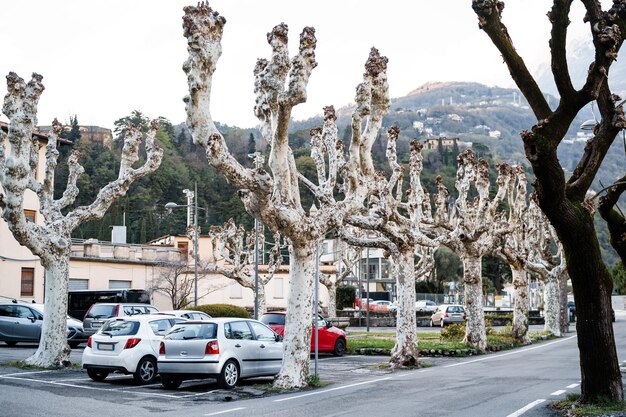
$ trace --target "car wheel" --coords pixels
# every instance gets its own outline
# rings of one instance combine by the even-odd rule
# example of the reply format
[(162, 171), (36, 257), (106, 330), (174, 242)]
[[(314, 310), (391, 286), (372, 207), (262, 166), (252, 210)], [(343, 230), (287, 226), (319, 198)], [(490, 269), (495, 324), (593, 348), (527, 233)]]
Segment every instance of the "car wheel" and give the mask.
[(143, 357), (139, 362), (137, 366), (136, 371), (133, 375), (135, 381), (140, 384), (148, 384), (154, 381), (156, 377), (157, 373), (157, 367), (156, 363), (153, 358), (147, 357)]
[(87, 369), (88, 376), (93, 380), (99, 382), (101, 382), (105, 380), (109, 373), (108, 371), (95, 369)]
[(227, 389), (231, 389), (235, 387), (239, 379), (239, 370), (237, 365), (235, 361), (231, 359), (226, 362), (221, 371), (218, 380), (218, 384), (223, 388)]
[(161, 382), (164, 389), (171, 390), (175, 390), (181, 385), (182, 381), (181, 379), (173, 377), (169, 375), (161, 375)]
[(17, 343), (18, 342), (11, 341), (7, 341), (5, 342), (8, 346), (12, 347), (16, 345)]
[(443, 328), (444, 328), (444, 321), (442, 318), (440, 322), (440, 327)]
[(78, 347), (80, 343), (81, 342), (70, 342), (68, 343), (70, 347), (71, 348), (73, 349)]
[(434, 323), (432, 319), (431, 318), (429, 325), (429, 327), (434, 327)]
[(336, 356), (343, 356), (346, 350), (346, 343), (343, 339), (339, 338), (338, 338), (335, 343), (333, 353)]

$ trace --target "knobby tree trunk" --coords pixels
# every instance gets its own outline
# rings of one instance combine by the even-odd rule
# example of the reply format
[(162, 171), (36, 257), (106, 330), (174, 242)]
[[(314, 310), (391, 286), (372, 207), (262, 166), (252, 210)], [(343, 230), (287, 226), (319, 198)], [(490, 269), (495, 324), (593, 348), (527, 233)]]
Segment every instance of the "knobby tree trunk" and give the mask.
[(416, 332), (416, 325), (415, 302), (416, 297), (415, 284), (415, 276), (414, 253), (411, 247), (407, 251), (399, 253), (394, 256), (394, 260), (396, 275), (398, 304), (396, 331), (396, 343), (391, 353), (390, 363), (393, 368), (398, 368), (406, 366), (418, 366), (418, 340)]
[(568, 295), (567, 282), (569, 278), (565, 270), (558, 277), (557, 279), (559, 291), (559, 323), (561, 335), (569, 332), (569, 314), (567, 304), (568, 299)]
[[(27, 364), (44, 367), (48, 367), (53, 364), (69, 365), (69, 355), (71, 351), (67, 343), (67, 302), (69, 267), (69, 258), (70, 246), (62, 253), (52, 253), (42, 256), (41, 261), (45, 270), (45, 306), (57, 306), (53, 308), (46, 308), (42, 328), (42, 336), (37, 351), (25, 361)], [(67, 241), (71, 241), (68, 236)]]
[(560, 299), (559, 292), (559, 288), (556, 276), (549, 274), (547, 279), (544, 284), (544, 318), (545, 322), (544, 326), (544, 330), (551, 332), (554, 336), (561, 336), (560, 316), (559, 299)]
[(512, 280), (514, 288), (514, 312), (511, 333), (512, 337), (520, 343), (526, 344), (530, 343), (530, 339), (528, 335), (528, 315), (529, 307), (528, 290), (529, 286), (527, 273), (525, 269), (511, 268), (512, 276)]
[(312, 311), (313, 301), (311, 297), (313, 293), (313, 279), (315, 268), (315, 251), (317, 242), (307, 242), (300, 244), (295, 242), (289, 247), (290, 257), (290, 270), (289, 293), (284, 338), (285, 348), (282, 367), (274, 382), (274, 386), (286, 388), (291, 387), (301, 387), (306, 385), (309, 374), (310, 349), (311, 343)]
[(466, 327), (465, 336), (463, 342), (468, 343), (477, 348), (483, 350), (487, 349), (487, 340), (483, 307), (482, 272), (482, 257), (477, 257), (465, 256), (461, 258), (464, 269), (464, 274), (463, 278), (466, 319)]

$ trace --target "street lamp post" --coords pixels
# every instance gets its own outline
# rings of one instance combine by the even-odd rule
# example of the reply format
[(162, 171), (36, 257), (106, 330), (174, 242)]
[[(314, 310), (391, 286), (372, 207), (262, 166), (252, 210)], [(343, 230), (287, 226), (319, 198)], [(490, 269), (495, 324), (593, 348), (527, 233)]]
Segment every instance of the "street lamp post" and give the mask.
[[(193, 228), (194, 230), (193, 234), (194, 266), (194, 306), (198, 306), (198, 234), (198, 210), (207, 210), (198, 206), (197, 201), (197, 183), (194, 183), (194, 193), (190, 199), (188, 190), (184, 190), (188, 196), (188, 204), (184, 205), (180, 205), (173, 202), (168, 202), (165, 206), (166, 209), (171, 210), (175, 208), (193, 208), (194, 214)], [(194, 204), (189, 204), (189, 199), (192, 200)]]

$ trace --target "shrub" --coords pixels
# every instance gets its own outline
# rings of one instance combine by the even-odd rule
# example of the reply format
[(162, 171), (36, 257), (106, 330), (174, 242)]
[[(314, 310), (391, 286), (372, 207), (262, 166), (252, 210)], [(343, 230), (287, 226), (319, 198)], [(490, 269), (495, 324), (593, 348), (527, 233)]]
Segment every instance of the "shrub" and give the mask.
[(229, 304), (207, 304), (203, 305), (194, 306), (192, 310), (201, 311), (213, 317), (229, 317), (250, 318), (250, 314), (248, 312), (245, 308)]
[(356, 287), (351, 285), (341, 285), (336, 288), (336, 299), (337, 309), (340, 310), (344, 308), (352, 308), (354, 304), (355, 297), (356, 291)]
[(465, 332), (465, 323), (454, 323), (444, 327), (441, 331), (441, 340), (446, 341), (455, 341), (463, 339)]

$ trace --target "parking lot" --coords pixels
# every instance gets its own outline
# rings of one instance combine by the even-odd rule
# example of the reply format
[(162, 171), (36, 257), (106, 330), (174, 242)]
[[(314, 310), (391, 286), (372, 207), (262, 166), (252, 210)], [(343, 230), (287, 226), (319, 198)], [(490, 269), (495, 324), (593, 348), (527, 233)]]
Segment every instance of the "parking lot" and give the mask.
[[(272, 378), (254, 378), (241, 381), (239, 386), (232, 390), (219, 389), (215, 379), (193, 380), (185, 381), (178, 390), (172, 391), (163, 389), (158, 379), (153, 385), (137, 385), (133, 380), (132, 375), (112, 374), (103, 382), (92, 381), (87, 375), (86, 371), (77, 367), (60, 370), (47, 371), (20, 369), (8, 366), (0, 366), (0, 386), (26, 386), (33, 389), (67, 397), (88, 399), (96, 398), (100, 401), (144, 407), (148, 398), (152, 411), (162, 411), (175, 410), (186, 405), (196, 405), (200, 402), (217, 402), (234, 401), (278, 394), (271, 387)], [(335, 357), (331, 355), (320, 355), (318, 370), (321, 380), (332, 385), (349, 384), (391, 373), (390, 369), (380, 368), (380, 364), (388, 361), (386, 356), (353, 356)], [(23, 360), (36, 350), (36, 345), (19, 345), (15, 347), (0, 345), (0, 364), (15, 360)], [(72, 349), (71, 359), (73, 363), (79, 364), (83, 348)], [(314, 370), (314, 362), (312, 357), (311, 370)]]

